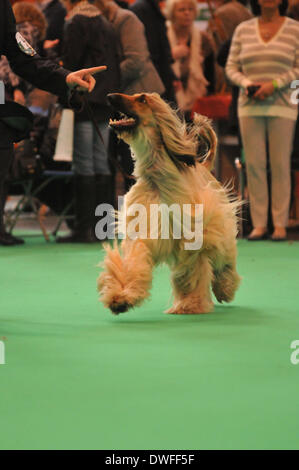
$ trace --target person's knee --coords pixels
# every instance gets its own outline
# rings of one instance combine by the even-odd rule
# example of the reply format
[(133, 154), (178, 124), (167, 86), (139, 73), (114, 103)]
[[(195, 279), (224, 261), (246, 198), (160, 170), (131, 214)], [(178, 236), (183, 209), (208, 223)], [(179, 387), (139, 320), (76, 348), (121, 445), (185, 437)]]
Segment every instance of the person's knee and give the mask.
[(246, 169), (248, 174), (251, 175), (255, 176), (261, 173), (261, 172), (264, 173), (266, 172), (266, 165), (264, 162), (260, 161), (247, 161), (246, 164)]

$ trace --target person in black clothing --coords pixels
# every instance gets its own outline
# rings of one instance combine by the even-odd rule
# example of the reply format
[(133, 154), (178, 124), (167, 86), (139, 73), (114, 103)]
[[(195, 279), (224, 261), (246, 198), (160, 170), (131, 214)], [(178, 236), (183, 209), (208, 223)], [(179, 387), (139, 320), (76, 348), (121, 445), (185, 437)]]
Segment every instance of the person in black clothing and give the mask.
[[(5, 55), (8, 59), (12, 68), (15, 73), (39, 88), (43, 89), (55, 94), (66, 97), (70, 87), (78, 86), (85, 90), (92, 91), (95, 84), (95, 79), (91, 75), (107, 67), (96, 67), (89, 69), (84, 69), (71, 73), (67, 70), (39, 56), (31, 47), (16, 31), (15, 20), (9, 0), (0, 0), (0, 55)], [(15, 140), (15, 131), (4, 122), (6, 112), (12, 108), (6, 104), (0, 104), (0, 245), (14, 245), (24, 242), (6, 233), (3, 220), (5, 196), (4, 191), (4, 185), (13, 156), (13, 143)]]
[(145, 31), (151, 58), (158, 72), (166, 90), (162, 97), (171, 103), (176, 103), (174, 87), (174, 83), (177, 79), (172, 69), (173, 60), (166, 30), (166, 20), (160, 10), (158, 0), (136, 0), (134, 4), (129, 7), (135, 13), (145, 26)]
[[(47, 24), (45, 16), (36, 5), (27, 1), (21, 1), (16, 3), (12, 6), (16, 22), (16, 29), (37, 52), (40, 53), (40, 47), (45, 38)], [(5, 89), (5, 96), (7, 100), (13, 100), (20, 104), (25, 105), (29, 93), (31, 93), (34, 87), (24, 80), (23, 80), (13, 72), (6, 57), (2, 55), (0, 63), (0, 80), (4, 81)]]
[(64, 29), (64, 25), (66, 14), (66, 10), (61, 1), (59, 0), (36, 0), (39, 6), (46, 18), (48, 24), (45, 39), (43, 46), (44, 50), (42, 54), (53, 60), (57, 60), (61, 54)]
[[(75, 112), (73, 167), (75, 175), (75, 224), (74, 229), (70, 235), (57, 238), (57, 243), (90, 243), (99, 241), (95, 235), (95, 208), (99, 205), (105, 203), (113, 204), (113, 177), (109, 166), (108, 153), (109, 132), (108, 121), (111, 116), (111, 109), (107, 103), (107, 95), (120, 89), (120, 71), (117, 38), (113, 27), (97, 7), (84, 0), (63, 0), (68, 12), (65, 28), (62, 59), (64, 65), (70, 70), (90, 66), (95, 62), (105, 62), (107, 69), (105, 82), (98, 82), (93, 91), (88, 97), (89, 106), (84, 105), (80, 112)], [(101, 137), (97, 132), (94, 122), (101, 133)]]
[(38, 0), (40, 7), (44, 14), (47, 20), (48, 25), (46, 33), (46, 40), (53, 40), (57, 39), (61, 41), (63, 37), (64, 22), (66, 14), (66, 10), (60, 0), (49, 0), (51, 1)]

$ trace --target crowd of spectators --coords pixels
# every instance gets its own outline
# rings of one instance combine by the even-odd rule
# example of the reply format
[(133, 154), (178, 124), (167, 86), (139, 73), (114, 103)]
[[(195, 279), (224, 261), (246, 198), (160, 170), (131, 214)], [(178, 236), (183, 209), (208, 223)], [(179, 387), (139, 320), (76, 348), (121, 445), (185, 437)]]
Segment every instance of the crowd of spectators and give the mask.
[[(107, 64), (109, 72), (106, 76), (106, 87), (103, 88), (104, 74), (88, 98), (89, 107), (85, 102), (75, 111), (74, 146), (72, 169), (74, 173), (75, 219), (72, 235), (56, 240), (62, 242), (96, 242), (94, 234), (94, 211), (96, 206), (103, 202), (114, 203), (114, 160), (118, 160), (123, 170), (125, 191), (132, 185), (133, 164), (129, 149), (124, 143), (118, 142), (109, 131), (108, 122), (112, 112), (103, 99), (103, 95), (113, 91), (131, 94), (141, 92), (157, 92), (174, 107), (178, 107), (187, 120), (192, 120), (192, 110), (196, 100), (219, 92), (224, 83), (233, 94), (236, 112), (238, 95), (240, 88), (239, 115), (245, 152), (248, 156), (249, 189), (252, 206), (253, 226), (259, 230), (253, 232), (252, 239), (261, 239), (267, 231), (267, 212), (268, 196), (265, 188), (266, 132), (269, 126), (269, 114), (261, 113), (261, 109), (275, 108), (274, 102), (267, 107), (269, 96), (281, 100), (285, 88), (294, 77), (290, 70), (297, 72), (298, 51), (289, 56), (290, 64), (284, 64), (284, 69), (289, 68), (289, 74), (282, 82), (274, 71), (276, 83), (271, 94), (265, 93), (259, 100), (248, 97), (247, 86), (257, 83), (247, 62), (242, 62), (242, 40), (248, 47), (248, 34), (252, 36), (249, 42), (253, 40), (254, 32), (239, 27), (240, 23), (254, 27), (252, 17), (256, 14), (245, 1), (229, 0), (217, 0), (210, 9), (210, 18), (204, 31), (197, 22), (201, 6), (196, 0), (138, 0), (129, 3), (119, 0), (11, 0), (17, 24), (17, 29), (39, 54), (55, 60), (69, 70)], [(35, 102), (32, 111), (50, 118), (50, 109), (44, 109), (42, 93), (35, 98), (33, 87), (13, 73), (6, 58), (2, 56), (0, 62), (0, 78), (5, 84), (6, 98), (27, 106)], [(290, 190), (288, 157), (286, 162), (275, 163), (278, 173), (272, 186), (272, 195), (277, 232), (274, 238), (285, 239)], [(281, 129), (284, 124), (284, 149), (288, 146), (288, 156), (292, 150), (292, 138), (298, 110), (294, 105), (292, 117), (278, 116), (285, 121), (277, 124)], [(287, 2), (283, 0), (285, 7), (282, 14), (291, 16), (289, 27), (297, 31), (298, 1), (292, 0), (287, 13)], [(267, 2), (274, 3), (278, 9), (281, 0), (258, 0), (258, 5), (262, 5), (263, 21), (267, 23)], [(252, 137), (252, 132), (260, 134), (259, 147), (265, 149), (262, 155), (251, 147), (255, 141)], [(263, 82), (264, 66), (260, 60), (259, 81)], [(101, 133), (101, 139), (90, 116), (90, 109)], [(276, 35), (283, 21), (274, 16), (277, 23)], [(253, 116), (259, 116), (254, 122), (259, 129), (253, 129)], [(259, 176), (257, 172), (258, 164), (263, 165)], [(299, 41), (299, 35), (293, 41), (290, 47)], [(283, 192), (283, 210), (279, 206)], [(55, 97), (49, 100), (53, 106), (56, 102)], [(283, 62), (283, 57), (278, 57), (278, 64)], [(278, 146), (274, 143), (274, 154)], [(45, 118), (45, 131), (48, 126)], [(291, 119), (293, 124), (287, 127)]]

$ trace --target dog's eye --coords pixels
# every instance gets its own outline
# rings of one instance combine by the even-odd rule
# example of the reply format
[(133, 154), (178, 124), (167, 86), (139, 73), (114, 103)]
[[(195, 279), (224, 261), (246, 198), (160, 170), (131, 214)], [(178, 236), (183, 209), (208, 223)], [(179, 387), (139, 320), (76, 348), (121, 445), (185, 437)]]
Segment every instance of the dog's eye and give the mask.
[(146, 103), (147, 102), (146, 97), (143, 93), (138, 99), (138, 101), (142, 103)]

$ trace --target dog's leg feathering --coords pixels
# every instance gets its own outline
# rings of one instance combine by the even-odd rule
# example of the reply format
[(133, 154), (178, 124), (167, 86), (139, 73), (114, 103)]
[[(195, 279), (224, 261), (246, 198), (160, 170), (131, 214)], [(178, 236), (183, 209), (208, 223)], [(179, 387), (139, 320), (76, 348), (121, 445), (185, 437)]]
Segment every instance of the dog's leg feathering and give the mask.
[(100, 293), (100, 299), (106, 308), (107, 306), (111, 311), (116, 314), (125, 312), (131, 308), (140, 304), (143, 300), (149, 296), (149, 290), (151, 286), (152, 278), (152, 263), (150, 251), (142, 240), (124, 240), (121, 245), (122, 257), (116, 242), (113, 249), (108, 246), (105, 247), (106, 251), (106, 257), (104, 261), (105, 271), (101, 273), (98, 279), (98, 290)]
[(210, 261), (208, 257), (204, 255), (197, 256), (193, 265), (185, 262), (183, 266), (179, 264), (172, 269), (172, 281), (174, 293), (174, 302), (173, 307), (166, 311), (166, 313), (177, 314), (197, 314), (208, 313), (213, 310), (213, 302), (211, 296), (210, 287), (213, 277), (213, 273)]
[(219, 303), (226, 302), (230, 302), (234, 299), (235, 293), (239, 286), (241, 279), (236, 270), (236, 265), (235, 260), (231, 260), (223, 265), (222, 269), (214, 272), (214, 279), (212, 285), (213, 291)]

